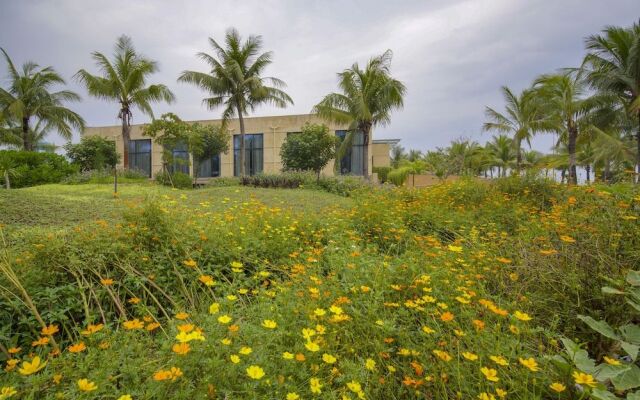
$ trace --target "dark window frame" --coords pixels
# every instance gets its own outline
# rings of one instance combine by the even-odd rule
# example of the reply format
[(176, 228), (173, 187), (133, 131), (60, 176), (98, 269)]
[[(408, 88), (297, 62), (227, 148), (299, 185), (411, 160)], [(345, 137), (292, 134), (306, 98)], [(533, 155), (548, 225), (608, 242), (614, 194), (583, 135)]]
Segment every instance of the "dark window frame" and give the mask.
[[(129, 169), (135, 169), (144, 171), (145, 169), (139, 167), (141, 163), (139, 161), (140, 157), (148, 155), (149, 163), (148, 162), (149, 167), (147, 172), (150, 179), (152, 175), (152, 147), (153, 145), (151, 139), (129, 139), (128, 166)], [(139, 145), (144, 143), (148, 143), (148, 151), (141, 151)]]
[[(245, 164), (246, 162), (245, 168), (249, 175), (255, 175), (264, 171), (264, 133), (252, 133), (250, 134), (245, 134)], [(233, 150), (234, 160), (233, 164), (234, 172), (234, 176), (240, 176), (240, 170), (239, 160), (240, 150), (240, 134), (233, 134)], [(260, 157), (257, 157), (257, 152), (261, 153)], [(258, 144), (256, 139), (260, 139)]]

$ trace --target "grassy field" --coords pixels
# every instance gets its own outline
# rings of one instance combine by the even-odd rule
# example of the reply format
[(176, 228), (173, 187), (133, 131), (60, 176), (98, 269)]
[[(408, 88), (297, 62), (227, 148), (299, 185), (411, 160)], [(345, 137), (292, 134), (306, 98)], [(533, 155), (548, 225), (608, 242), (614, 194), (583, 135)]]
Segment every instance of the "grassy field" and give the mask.
[(632, 326), (638, 319), (622, 297), (640, 265), (640, 192), (633, 186), (565, 187), (546, 181), (511, 178), (492, 183), (461, 181), (424, 190), (380, 189), (353, 192), (349, 198), (307, 189), (279, 190), (232, 187), (179, 191), (148, 184), (122, 185), (116, 199), (108, 185), (52, 185), (0, 192), (0, 222), (5, 240), (0, 259), (0, 362), (0, 399), (166, 399), (446, 399), (636, 398), (637, 357), (633, 356), (636, 327), (611, 332), (579, 315), (607, 321), (614, 326)]

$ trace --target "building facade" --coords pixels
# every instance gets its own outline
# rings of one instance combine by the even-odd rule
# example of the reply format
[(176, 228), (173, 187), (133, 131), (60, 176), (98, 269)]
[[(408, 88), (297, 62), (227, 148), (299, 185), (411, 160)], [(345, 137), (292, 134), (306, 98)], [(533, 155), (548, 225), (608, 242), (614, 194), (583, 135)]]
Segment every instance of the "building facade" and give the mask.
[[(245, 173), (253, 175), (261, 173), (278, 173), (283, 169), (280, 157), (280, 149), (287, 136), (301, 131), (303, 126), (307, 123), (325, 124), (338, 138), (344, 138), (346, 134), (346, 127), (326, 122), (311, 114), (297, 115), (258, 117), (249, 117), (244, 119), (245, 131)], [(131, 125), (129, 149), (129, 167), (143, 171), (151, 177), (162, 171), (162, 146), (142, 134), (144, 125)], [(234, 119), (228, 122), (229, 140), (229, 150), (199, 165), (198, 177), (204, 179), (216, 177), (225, 177), (238, 176), (240, 169), (240, 131), (238, 119)], [(362, 136), (355, 134), (351, 151), (340, 160), (339, 173), (347, 175), (362, 175), (364, 148)], [(390, 146), (398, 140), (372, 140), (369, 144), (368, 160), (370, 173), (374, 167), (390, 165), (389, 153)], [(83, 136), (99, 136), (115, 141), (118, 153), (123, 154), (123, 143), (120, 125), (101, 127), (86, 127)], [(170, 169), (194, 175), (192, 159), (185, 146), (178, 146), (172, 150), (174, 162)], [(334, 159), (323, 170), (324, 175), (334, 175)], [(206, 125), (220, 125), (222, 120), (194, 121)], [(120, 168), (124, 167), (121, 156)]]

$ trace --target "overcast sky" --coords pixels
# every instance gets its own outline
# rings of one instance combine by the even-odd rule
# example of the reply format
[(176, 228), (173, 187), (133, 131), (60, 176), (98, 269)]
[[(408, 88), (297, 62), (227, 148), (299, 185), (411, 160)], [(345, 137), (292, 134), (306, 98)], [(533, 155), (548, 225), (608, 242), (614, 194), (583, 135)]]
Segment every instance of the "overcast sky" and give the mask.
[[(89, 54), (94, 51), (111, 54), (117, 36), (124, 34), (131, 36), (138, 51), (160, 63), (160, 71), (149, 81), (168, 85), (176, 95), (178, 101), (172, 105), (160, 104), (153, 108), (157, 116), (171, 110), (186, 120), (219, 118), (221, 110), (209, 111), (200, 103), (205, 94), (191, 85), (176, 83), (176, 77), (185, 69), (205, 71), (205, 65), (194, 56), (199, 51), (211, 52), (207, 40), (208, 36), (222, 42), (226, 28), (236, 27), (242, 35), (262, 34), (265, 50), (272, 50), (275, 57), (266, 74), (284, 79), (295, 105), (284, 110), (265, 106), (254, 113), (258, 116), (308, 112), (326, 94), (336, 89), (336, 73), (356, 62), (362, 63), (390, 48), (394, 53), (392, 73), (408, 87), (404, 109), (395, 112), (390, 126), (376, 129), (373, 138), (399, 138), (406, 148), (428, 149), (446, 145), (453, 139), (464, 137), (484, 142), (492, 135), (480, 132), (486, 104), (501, 110), (503, 103), (498, 89), (504, 84), (518, 91), (529, 85), (536, 76), (563, 67), (577, 66), (583, 57), (583, 37), (599, 32), (606, 25), (630, 25), (640, 17), (639, 0), (487, 0), (357, 1), (339, 0), (299, 1), (295, 0), (223, 1), (119, 1), (58, 0), (54, 1), (0, 0), (0, 44), (18, 65), (30, 59), (44, 66), (52, 65), (84, 99), (70, 106), (84, 117), (88, 126), (117, 125), (117, 104), (94, 100), (70, 78), (81, 67), (97, 73)], [(536, 148), (547, 151), (552, 139), (548, 137), (535, 141)], [(2, 86), (6, 87), (6, 66), (1, 64)], [(138, 111), (134, 116), (134, 123), (148, 122)], [(54, 143), (63, 144), (62, 138), (52, 137)]]

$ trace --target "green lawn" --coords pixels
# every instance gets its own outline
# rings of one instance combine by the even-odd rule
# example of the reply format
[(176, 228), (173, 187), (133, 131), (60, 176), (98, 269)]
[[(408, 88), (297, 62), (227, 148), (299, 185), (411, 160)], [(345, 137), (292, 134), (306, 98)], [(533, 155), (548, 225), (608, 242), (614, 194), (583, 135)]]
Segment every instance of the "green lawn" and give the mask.
[(182, 204), (195, 207), (205, 206), (213, 211), (223, 210), (231, 204), (255, 198), (268, 206), (309, 211), (315, 213), (328, 206), (334, 205), (348, 207), (353, 203), (350, 199), (318, 191), (301, 189), (288, 191), (237, 186), (227, 187), (208, 187), (195, 190), (181, 190), (173, 189), (151, 183), (144, 184), (123, 184), (119, 186), (118, 199), (114, 198), (112, 185), (105, 184), (67, 185), (57, 184), (10, 190), (0, 190), (0, 224), (15, 229), (38, 227), (66, 227), (92, 220), (117, 218), (129, 202), (139, 203), (151, 198), (165, 196), (180, 198)]

